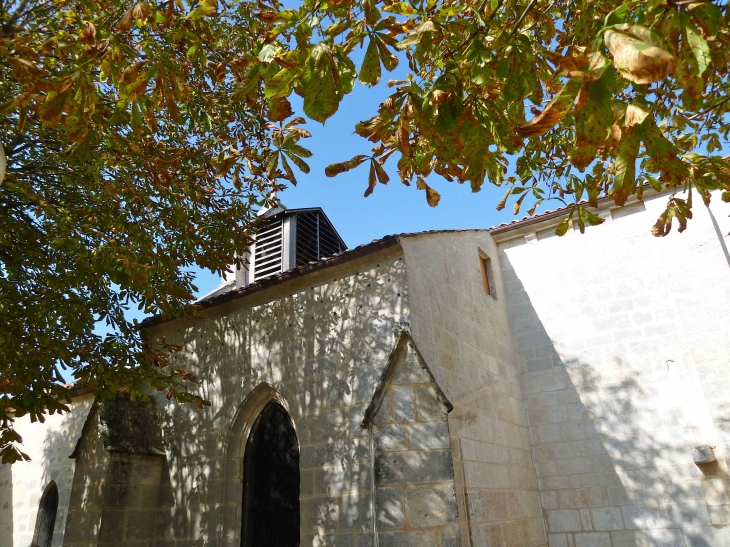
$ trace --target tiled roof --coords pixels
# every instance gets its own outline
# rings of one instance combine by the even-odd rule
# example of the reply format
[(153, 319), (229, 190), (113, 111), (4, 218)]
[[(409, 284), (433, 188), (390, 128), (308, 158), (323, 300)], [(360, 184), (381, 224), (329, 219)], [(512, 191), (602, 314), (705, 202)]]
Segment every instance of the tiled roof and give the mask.
[[(568, 211), (568, 207), (561, 207), (554, 210), (549, 210), (530, 216), (529, 215), (525, 216), (520, 219), (515, 219), (509, 222), (502, 223), (487, 229), (492, 234), (502, 233), (526, 225), (539, 222), (561, 216)], [(584, 202), (582, 204), (584, 205), (588, 202)]]

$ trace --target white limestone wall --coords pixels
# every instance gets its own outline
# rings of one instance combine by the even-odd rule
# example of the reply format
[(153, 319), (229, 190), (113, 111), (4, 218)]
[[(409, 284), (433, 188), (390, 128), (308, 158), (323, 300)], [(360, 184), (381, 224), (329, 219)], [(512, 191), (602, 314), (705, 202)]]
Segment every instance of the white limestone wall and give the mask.
[[(547, 543), (519, 378), (517, 363), (511, 347), (507, 307), (495, 244), (486, 230), (455, 233), (427, 234), (401, 238), (406, 259), (413, 338), (441, 387), (454, 406), (449, 418), (463, 547), (538, 547)], [(484, 289), (479, 258), (480, 249), (492, 259), (494, 294), (488, 296)]]
[(19, 462), (12, 465), (0, 465), (0, 547), (28, 547), (32, 541), (41, 497), (50, 481), (56, 481), (59, 493), (59, 502), (52, 543), (53, 547), (62, 546), (74, 472), (74, 461), (69, 458), (75, 447), (93, 400), (92, 395), (84, 395), (73, 400), (68, 413), (45, 416), (45, 422), (32, 423), (28, 415), (16, 420), (15, 427), (23, 439), (22, 451), (31, 457), (31, 462)]
[(264, 382), (273, 386), (288, 403), (301, 447), (301, 546), (306, 547), (373, 545), (372, 486), (373, 478), (367, 430), (359, 426), (395, 341), (394, 324), (407, 320), (405, 265), (399, 246), (380, 254), (367, 257), (261, 291), (218, 310), (217, 315), (190, 323), (156, 329), (155, 335), (184, 347), (175, 361), (198, 374), (198, 391), (213, 403), (204, 409), (170, 403), (160, 397), (163, 434), (167, 452), (169, 492), (161, 494), (170, 506), (158, 518), (158, 545), (225, 545), (219, 538), (234, 542), (241, 521), (227, 521), (220, 503), (241, 504), (239, 499), (223, 500), (226, 484), (240, 480), (225, 474), (226, 441), (237, 411), (252, 389)]
[[(665, 206), (666, 197), (657, 197), (624, 209), (601, 212), (608, 220), (605, 224), (558, 238), (548, 224), (498, 236), (518, 238), (500, 243), (500, 259), (510, 309), (512, 337), (518, 352), (543, 509), (546, 514), (551, 547), (643, 547), (653, 545), (685, 547), (719, 547), (730, 544), (730, 504), (726, 458), (730, 447), (730, 269), (726, 248), (730, 208), (715, 197), (712, 216), (695, 195), (695, 216), (686, 232), (661, 239), (651, 236), (650, 228)], [(718, 464), (697, 467), (689, 450), (695, 444), (715, 444)]]

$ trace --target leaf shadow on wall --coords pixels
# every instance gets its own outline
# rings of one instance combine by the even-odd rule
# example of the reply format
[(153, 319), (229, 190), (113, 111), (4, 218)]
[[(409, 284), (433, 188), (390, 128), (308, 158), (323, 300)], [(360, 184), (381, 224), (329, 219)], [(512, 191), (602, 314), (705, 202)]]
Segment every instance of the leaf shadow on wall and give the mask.
[[(711, 520), (730, 503), (727, 491), (728, 471), (719, 446), (719, 464), (700, 468), (693, 462), (691, 447), (717, 434), (712, 420), (730, 413), (730, 404), (708, 405), (692, 359), (684, 353), (682, 362), (669, 362), (665, 355), (670, 351), (660, 335), (625, 342), (636, 357), (628, 360), (621, 341), (611, 343), (612, 329), (601, 329), (597, 318), (573, 315), (570, 307), (542, 301), (538, 311), (530, 296), (530, 284), (522, 282), (505, 252), (499, 257), (510, 286), (509, 295), (513, 338), (520, 366), (522, 391), (528, 416), (534, 457), (541, 490), (541, 501), (551, 542), (562, 546), (570, 535), (593, 534), (594, 540), (634, 547), (653, 545), (686, 545), (693, 547), (711, 547), (728, 541), (728, 530)], [(582, 338), (570, 335), (582, 325)], [(585, 325), (596, 326), (595, 337)], [(544, 325), (553, 325), (551, 334)]]

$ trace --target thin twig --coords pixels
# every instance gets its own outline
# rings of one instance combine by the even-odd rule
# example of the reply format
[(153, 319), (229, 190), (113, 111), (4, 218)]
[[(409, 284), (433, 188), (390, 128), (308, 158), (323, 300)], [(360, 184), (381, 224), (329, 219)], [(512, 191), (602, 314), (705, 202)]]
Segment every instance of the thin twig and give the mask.
[(672, 6), (681, 6), (699, 3), (712, 3), (712, 0), (668, 0), (668, 4)]
[(517, 21), (514, 28), (508, 36), (506, 40), (508, 42), (516, 33), (525, 17), (535, 4), (537, 0), (531, 0)]
[(722, 100), (709, 107), (703, 112), (699, 112), (688, 118), (687, 119), (692, 121), (700, 118), (706, 114), (708, 114), (718, 107), (721, 106), (727, 102), (730, 101), (730, 97), (727, 97)]
[[(495, 9), (492, 13), (484, 26), (481, 26), (474, 30), (469, 37), (462, 42), (455, 50), (454, 53), (458, 53), (464, 46), (469, 46), (474, 39), (479, 33), (483, 32), (488, 29), (494, 19), (501, 8), (504, 0), (499, 0), (499, 1)], [(479, 11), (480, 13), (486, 4), (487, 0), (484, 0), (480, 6)]]

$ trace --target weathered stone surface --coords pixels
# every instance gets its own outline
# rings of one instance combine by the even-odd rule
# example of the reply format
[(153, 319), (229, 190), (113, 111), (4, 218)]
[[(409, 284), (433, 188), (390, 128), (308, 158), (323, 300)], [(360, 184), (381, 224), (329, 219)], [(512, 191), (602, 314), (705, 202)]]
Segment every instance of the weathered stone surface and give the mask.
[(392, 386), (391, 391), (393, 395), (394, 403), (394, 418), (396, 422), (403, 422), (415, 420), (415, 399), (414, 388), (411, 386)]
[(378, 532), (378, 538), (380, 547), (437, 547), (438, 536), (438, 532), (430, 531), (414, 531), (410, 532)]
[(128, 397), (119, 395), (115, 400), (106, 402), (100, 405), (99, 417), (102, 427), (101, 431), (105, 447), (107, 451), (137, 454), (164, 455), (161, 430), (158, 421), (154, 405), (150, 402), (131, 401)]
[(691, 451), (693, 459), (696, 464), (703, 464), (710, 463), (716, 461), (716, 457), (714, 451), (715, 446), (707, 445), (697, 445), (692, 448)]
[(574, 535), (575, 547), (612, 547), (609, 533), (599, 532), (590, 532), (588, 533), (579, 533)]
[(447, 415), (447, 409), (438, 395), (434, 390), (426, 386), (418, 386), (416, 390), (417, 420), (432, 422), (444, 420)]
[(379, 487), (376, 491), (377, 523), (378, 529), (397, 528), (402, 528), (404, 525), (403, 492), (402, 488), (387, 488)]
[(339, 530), (371, 531), (373, 522), (372, 513), (372, 499), (370, 495), (354, 493), (345, 495), (341, 497)]
[(335, 497), (324, 497), (300, 500), (300, 516), (302, 524), (302, 530), (309, 532), (319, 529), (329, 529), (336, 528), (339, 522), (340, 516), (340, 506), (339, 499)]
[(408, 434), (409, 428), (404, 424), (386, 424), (382, 425), (377, 425), (373, 426), (373, 433), (376, 451), (394, 451), (407, 449), (409, 444)]
[(436, 486), (410, 486), (406, 488), (406, 517), (410, 527), (420, 528), (444, 525), (456, 521), (457, 511), (455, 493), (453, 485), (438, 485)]
[(620, 508), (616, 507), (600, 507), (602, 508), (591, 509), (591, 519), (594, 529), (600, 531), (620, 530), (624, 529), (623, 520)]
[(410, 445), (412, 449), (447, 449), (451, 447), (448, 425), (445, 421), (440, 423), (415, 423), (409, 425), (410, 439)]
[(577, 510), (554, 510), (547, 513), (548, 528), (551, 533), (562, 532), (572, 532), (582, 530), (580, 515)]
[(375, 473), (378, 484), (404, 484), (422, 482), (432, 482), (453, 480), (453, 466), (450, 452), (442, 449), (437, 451), (415, 452), (398, 452), (377, 454), (375, 460)]

